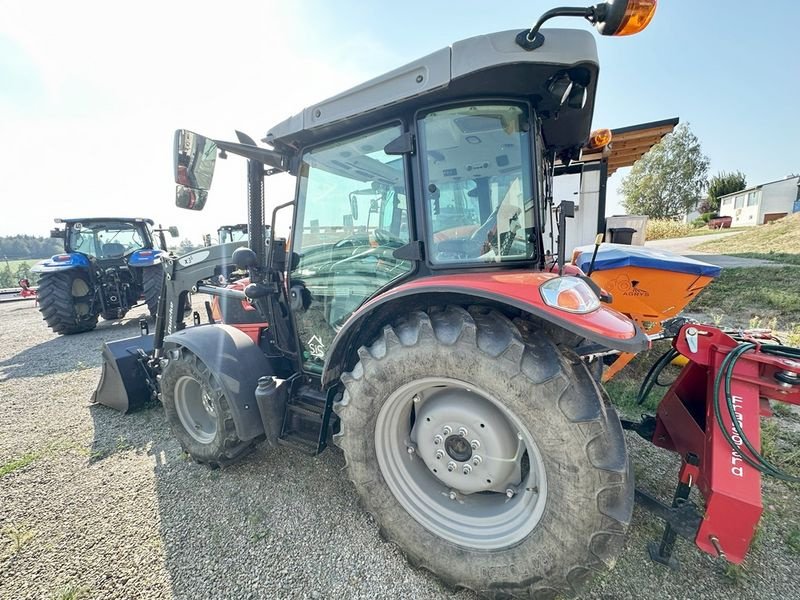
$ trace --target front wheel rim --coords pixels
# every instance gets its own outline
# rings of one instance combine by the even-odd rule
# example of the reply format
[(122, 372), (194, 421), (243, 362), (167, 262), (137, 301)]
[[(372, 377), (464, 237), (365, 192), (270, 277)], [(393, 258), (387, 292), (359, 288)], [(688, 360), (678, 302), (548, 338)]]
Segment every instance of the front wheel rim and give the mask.
[(376, 456), (383, 477), (395, 497), (412, 518), (432, 533), (458, 546), (481, 550), (491, 550), (508, 547), (520, 542), (532, 532), (543, 515), (547, 494), (547, 484), (543, 460), (533, 437), (517, 416), (486, 391), (456, 379), (433, 377), (414, 381), (403, 386), (389, 396), (378, 414), (375, 431)]
[(202, 444), (210, 444), (216, 436), (217, 430), (217, 423), (216, 412), (213, 401), (205, 387), (196, 379), (190, 376), (182, 376), (177, 380), (174, 392), (175, 408), (180, 421), (187, 433), (194, 439)]

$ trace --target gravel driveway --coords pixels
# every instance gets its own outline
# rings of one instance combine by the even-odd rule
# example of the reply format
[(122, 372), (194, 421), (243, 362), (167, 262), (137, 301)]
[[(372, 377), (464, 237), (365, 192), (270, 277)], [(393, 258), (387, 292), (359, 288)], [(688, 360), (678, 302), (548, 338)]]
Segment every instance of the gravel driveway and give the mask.
[[(0, 465), (8, 471), (0, 480), (0, 598), (126, 598), (362, 598), (475, 599), (472, 593), (447, 590), (434, 577), (409, 567), (397, 549), (380, 541), (375, 523), (359, 508), (355, 492), (343, 473), (343, 459), (336, 449), (313, 459), (289, 449), (259, 449), (235, 466), (216, 472), (187, 460), (169, 433), (160, 407), (126, 416), (88, 402), (100, 374), (101, 342), (138, 334), (136, 318), (118, 324), (102, 322), (95, 332), (59, 338), (47, 329), (30, 302), (0, 305)], [(800, 587), (800, 570), (785, 541), (789, 526), (797, 526), (798, 492), (776, 482), (767, 482), (765, 522), (743, 576), (726, 577), (724, 564), (679, 541), (678, 549), (684, 568), (676, 574), (648, 561), (644, 545), (659, 534), (657, 523), (637, 509), (629, 540), (615, 570), (602, 576), (583, 597), (600, 599), (797, 598)], [(675, 458), (630, 436), (640, 484), (667, 497), (678, 467)]]

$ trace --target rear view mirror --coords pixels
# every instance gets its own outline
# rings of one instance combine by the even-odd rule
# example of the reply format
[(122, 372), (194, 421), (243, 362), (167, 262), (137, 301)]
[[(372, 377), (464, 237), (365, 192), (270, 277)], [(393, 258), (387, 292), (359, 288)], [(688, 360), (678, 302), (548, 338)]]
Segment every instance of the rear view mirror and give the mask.
[(170, 232), (171, 237), (176, 238), (179, 236), (179, 231), (177, 227), (178, 226), (171, 226), (168, 228), (169, 234)]
[(217, 146), (214, 141), (195, 133), (185, 130), (176, 130), (175, 135), (174, 151), (175, 181), (177, 185), (176, 194), (176, 205), (181, 208), (185, 208), (193, 210), (202, 210), (207, 199), (207, 193), (211, 186), (216, 158)]
[(358, 205), (357, 198), (355, 194), (350, 194), (349, 198), (351, 211), (352, 216), (354, 221), (358, 221)]
[(196, 189), (181, 185), (176, 185), (176, 199), (175, 203), (177, 207), (192, 210), (201, 210), (204, 208), (208, 195), (207, 191)]

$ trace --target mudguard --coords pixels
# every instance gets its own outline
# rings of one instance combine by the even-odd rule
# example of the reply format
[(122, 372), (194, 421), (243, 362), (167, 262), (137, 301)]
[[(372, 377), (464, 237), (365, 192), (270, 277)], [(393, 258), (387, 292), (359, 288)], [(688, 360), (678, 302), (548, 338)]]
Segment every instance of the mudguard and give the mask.
[(273, 374), (270, 364), (261, 350), (247, 334), (232, 326), (220, 324), (209, 324), (187, 328), (166, 336), (164, 341), (166, 351), (176, 346), (184, 347), (196, 355), (214, 374), (222, 387), (230, 407), (238, 437), (243, 440), (252, 439), (264, 433), (261, 416), (256, 402), (255, 393), (258, 379), (263, 376)]
[(399, 316), (399, 311), (406, 312), (448, 302), (466, 303), (488, 301), (513, 307), (558, 327), (610, 349), (636, 353), (649, 347), (649, 340), (629, 317), (603, 305), (588, 314), (574, 314), (545, 305), (538, 286), (557, 275), (552, 273), (522, 271), (508, 271), (501, 273), (495, 271), (441, 275), (414, 280), (396, 287), (372, 299), (360, 307), (347, 321), (337, 335), (327, 352), (322, 382), (326, 385), (337, 378), (353, 339), (374, 327)]
[(36, 273), (44, 273), (60, 271), (64, 271), (76, 268), (88, 268), (90, 264), (89, 260), (85, 255), (77, 253), (65, 253), (63, 254), (53, 255), (50, 259), (46, 259), (37, 263), (31, 268), (31, 272)]
[(161, 264), (162, 260), (162, 255), (166, 252), (156, 249), (141, 249), (132, 253), (128, 258), (128, 265), (131, 267), (146, 267)]

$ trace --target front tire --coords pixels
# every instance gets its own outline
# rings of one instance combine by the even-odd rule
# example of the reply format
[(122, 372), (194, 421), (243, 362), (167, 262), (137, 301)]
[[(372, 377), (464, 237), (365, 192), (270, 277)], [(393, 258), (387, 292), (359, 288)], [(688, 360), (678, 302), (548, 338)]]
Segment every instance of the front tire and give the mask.
[(164, 368), (161, 379), (161, 397), (167, 419), (174, 434), (184, 450), (198, 462), (214, 467), (225, 466), (243, 455), (252, 445), (252, 441), (243, 441), (237, 435), (233, 419), (226, 396), (212, 372), (196, 355), (183, 347), (169, 352), (177, 355), (170, 358)]
[(58, 272), (44, 273), (41, 277), (37, 294), (40, 312), (50, 328), (57, 334), (68, 335), (90, 331), (96, 327), (98, 320), (98, 314), (92, 313), (94, 294), (87, 274), (76, 269)]
[(365, 505), (378, 523), (385, 538), (399, 546), (413, 564), (430, 570), (451, 585), (472, 589), (489, 598), (525, 597), (547, 598), (574, 593), (599, 570), (612, 566), (633, 510), (633, 482), (621, 426), (614, 410), (603, 405), (600, 390), (578, 357), (563, 353), (540, 331), (527, 322), (512, 322), (498, 312), (480, 308), (449, 307), (413, 313), (383, 333), (369, 348), (362, 347), (354, 370), (342, 376), (345, 394), (334, 407), (342, 425), (336, 440), (346, 457), (348, 473)]

